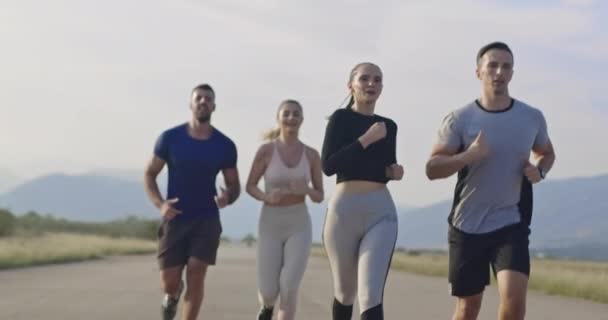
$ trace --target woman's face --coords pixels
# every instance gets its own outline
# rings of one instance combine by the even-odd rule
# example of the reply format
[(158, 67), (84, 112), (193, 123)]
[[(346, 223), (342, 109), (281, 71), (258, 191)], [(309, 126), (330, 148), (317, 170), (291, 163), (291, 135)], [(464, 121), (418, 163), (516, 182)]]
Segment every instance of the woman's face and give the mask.
[(298, 104), (290, 102), (282, 104), (278, 112), (277, 117), (277, 121), (279, 126), (283, 132), (297, 132), (302, 124), (303, 120), (302, 108)]
[(349, 86), (356, 102), (365, 104), (374, 103), (378, 98), (382, 92), (383, 84), (382, 72), (378, 66), (371, 64), (362, 64), (356, 68), (353, 72)]

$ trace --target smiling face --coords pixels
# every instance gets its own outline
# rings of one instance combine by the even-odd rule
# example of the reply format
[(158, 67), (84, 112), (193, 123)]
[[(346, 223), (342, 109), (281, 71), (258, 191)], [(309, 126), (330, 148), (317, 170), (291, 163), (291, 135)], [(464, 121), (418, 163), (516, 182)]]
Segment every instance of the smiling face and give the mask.
[(278, 126), (282, 132), (287, 133), (297, 133), (303, 121), (303, 111), (301, 106), (298, 102), (291, 100), (287, 100), (281, 104), (277, 113), (277, 120)]
[(383, 77), (382, 72), (379, 67), (371, 63), (363, 63), (356, 66), (351, 73), (351, 74), (348, 86), (352, 93), (354, 99), (357, 104), (374, 104), (381, 94), (383, 87)]
[(512, 78), (513, 72), (513, 58), (512, 54), (505, 50), (499, 49), (491, 49), (481, 56), (479, 60), (476, 72), (477, 76), (481, 81), (484, 92), (492, 92), (495, 96), (508, 94), (508, 85)]

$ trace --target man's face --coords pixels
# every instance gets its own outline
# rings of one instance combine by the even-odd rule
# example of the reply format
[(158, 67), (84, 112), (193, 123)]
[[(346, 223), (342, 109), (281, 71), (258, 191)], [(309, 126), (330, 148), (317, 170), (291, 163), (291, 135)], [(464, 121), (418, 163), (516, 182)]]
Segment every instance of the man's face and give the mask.
[(502, 95), (508, 93), (508, 86), (513, 74), (513, 57), (508, 51), (499, 49), (491, 49), (484, 54), (478, 62), (478, 66), (476, 71), (477, 77), (481, 80), (484, 90), (494, 92), (495, 95)]
[(210, 121), (211, 115), (215, 109), (215, 97), (213, 92), (209, 90), (199, 89), (195, 89), (192, 93), (190, 106), (194, 117), (199, 121), (204, 123)]

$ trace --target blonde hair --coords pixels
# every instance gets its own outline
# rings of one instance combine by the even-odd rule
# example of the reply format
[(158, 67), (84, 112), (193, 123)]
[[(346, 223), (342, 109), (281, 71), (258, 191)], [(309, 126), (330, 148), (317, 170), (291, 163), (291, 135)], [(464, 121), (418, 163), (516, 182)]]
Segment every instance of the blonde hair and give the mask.
[[(281, 133), (281, 129), (277, 127), (266, 131), (262, 134), (262, 139), (266, 141), (274, 140), (275, 139), (279, 137)], [(300, 110), (302, 113), (303, 109), (300, 103), (296, 100), (290, 99), (286, 99), (288, 100), (285, 100), (280, 103), (276, 113), (276, 117), (278, 118), (280, 112), (283, 108), (285, 106), (288, 104), (293, 104), (297, 106)]]
[(281, 132), (281, 129), (279, 128), (274, 128), (264, 132), (262, 135), (262, 139), (266, 141), (270, 141), (275, 139), (279, 137)]

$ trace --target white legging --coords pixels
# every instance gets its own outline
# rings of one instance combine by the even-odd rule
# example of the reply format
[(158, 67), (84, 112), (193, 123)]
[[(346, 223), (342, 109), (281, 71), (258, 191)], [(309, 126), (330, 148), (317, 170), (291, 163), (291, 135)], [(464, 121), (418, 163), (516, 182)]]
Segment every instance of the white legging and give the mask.
[(260, 303), (268, 307), (272, 307), (279, 296), (279, 309), (289, 318), (293, 318), (296, 308), (298, 289), (306, 268), (312, 241), (312, 230), (310, 217), (306, 205), (303, 203), (289, 206), (277, 207), (263, 205), (258, 227), (257, 260), (257, 268), (259, 295)]
[(384, 188), (377, 191), (362, 193), (336, 193), (329, 202), (323, 233), (323, 240), (330, 264), (334, 287), (334, 296), (342, 305), (352, 305), (358, 292), (360, 311), (363, 312), (382, 303), (385, 283), (393, 253), (397, 235), (398, 226), (396, 209), (388, 189)]

